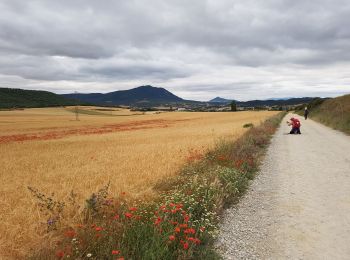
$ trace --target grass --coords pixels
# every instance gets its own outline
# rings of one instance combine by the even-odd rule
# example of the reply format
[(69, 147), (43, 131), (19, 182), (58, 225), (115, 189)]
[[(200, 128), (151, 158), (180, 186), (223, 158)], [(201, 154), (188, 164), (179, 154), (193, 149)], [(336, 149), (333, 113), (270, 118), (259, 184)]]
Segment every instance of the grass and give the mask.
[[(67, 136), (63, 135), (58, 139), (37, 140), (18, 142), (0, 143), (1, 185), (0, 193), (3, 199), (0, 203), (0, 212), (2, 223), (0, 227), (0, 258), (24, 258), (31, 248), (36, 248), (42, 245), (54, 248), (55, 235), (51, 232), (47, 232), (50, 214), (59, 215), (54, 207), (53, 213), (42, 211), (36, 198), (27, 186), (34, 188), (40, 193), (47, 194), (47, 198), (52, 198), (58, 206), (60, 201), (66, 203), (60, 218), (60, 224), (57, 229), (71, 226), (81, 222), (84, 210), (84, 201), (110, 180), (109, 192), (115, 196), (126, 192), (125, 199), (129, 204), (140, 199), (151, 201), (158, 197), (158, 187), (161, 180), (175, 178), (185, 163), (202, 158), (209, 149), (213, 149), (217, 140), (222, 137), (235, 140), (248, 131), (241, 126), (248, 122), (257, 125), (275, 112), (204, 113), (168, 113), (139, 115), (136, 120), (134, 116), (112, 117), (93, 115), (80, 115), (80, 121), (74, 121), (74, 115), (63, 108), (48, 108), (46, 109), (26, 109), (22, 111), (0, 111), (0, 137), (16, 134), (31, 134), (35, 135), (57, 131), (78, 130), (76, 134)], [(131, 127), (102, 134), (93, 134), (81, 135), (78, 131), (91, 128), (98, 129), (115, 124), (122, 124)], [(134, 129), (140, 121), (147, 123), (150, 128)], [(123, 110), (114, 113), (127, 114), (131, 112)]]
[(249, 181), (257, 172), (259, 164), (271, 137), (285, 114), (281, 114), (269, 119), (259, 126), (251, 129), (237, 140), (227, 139), (223, 140), (204, 155), (194, 156), (175, 178), (159, 183), (158, 187), (163, 188), (160, 197), (153, 202), (138, 202), (128, 202), (121, 196), (114, 198), (108, 198), (108, 186), (100, 190), (100, 192), (91, 196), (85, 209), (88, 217), (76, 227), (66, 230), (59, 244), (52, 248), (45, 248), (34, 255), (32, 259), (49, 259), (69, 257), (75, 259), (114, 259), (120, 257), (128, 259), (216, 259), (220, 258), (213, 248), (213, 243), (218, 233), (217, 227), (219, 214), (227, 206), (237, 201), (248, 185)]
[[(313, 119), (328, 126), (333, 128), (344, 132), (350, 135), (350, 95), (346, 95), (338, 97), (329, 99), (322, 102), (319, 100), (312, 101), (309, 107), (310, 111), (309, 116)], [(304, 114), (302, 108), (299, 112), (300, 115)]]

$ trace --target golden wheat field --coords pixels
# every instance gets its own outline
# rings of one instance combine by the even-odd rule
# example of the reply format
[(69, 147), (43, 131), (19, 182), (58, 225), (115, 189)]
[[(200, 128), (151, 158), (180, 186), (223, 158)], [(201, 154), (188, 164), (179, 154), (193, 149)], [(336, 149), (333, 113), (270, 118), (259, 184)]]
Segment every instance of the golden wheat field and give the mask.
[(32, 249), (37, 247), (49, 236), (45, 231), (44, 218), (36, 205), (36, 201), (26, 187), (34, 187), (47, 194), (55, 193), (55, 197), (63, 200), (68, 197), (71, 190), (78, 194), (78, 201), (83, 205), (84, 199), (110, 181), (110, 193), (117, 196), (124, 191), (132, 199), (151, 198), (156, 194), (153, 188), (156, 183), (176, 174), (181, 166), (185, 164), (187, 159), (194, 151), (198, 154), (213, 146), (218, 139), (224, 137), (237, 138), (244, 133), (243, 123), (252, 123), (256, 125), (276, 113), (265, 111), (258, 112), (216, 113), (194, 112), (142, 113), (132, 112), (125, 109), (111, 109), (91, 107), (84, 107), (79, 110), (79, 121), (75, 120), (74, 108), (43, 108), (12, 111), (0, 111), (0, 193), (1, 197), (0, 206), (1, 223), (0, 228), (0, 259), (8, 258), (21, 259)]

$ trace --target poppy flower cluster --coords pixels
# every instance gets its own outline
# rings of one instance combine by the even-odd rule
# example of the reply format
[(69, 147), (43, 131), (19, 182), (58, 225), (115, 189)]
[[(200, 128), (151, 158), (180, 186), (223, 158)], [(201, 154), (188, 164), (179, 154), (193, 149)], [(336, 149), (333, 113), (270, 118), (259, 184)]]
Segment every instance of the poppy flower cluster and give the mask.
[[(65, 231), (65, 237), (70, 238), (65, 242), (70, 245), (75, 238), (78, 242), (74, 242), (74, 247), (79, 249), (80, 253), (92, 250), (89, 242), (91, 239), (101, 247), (110, 247), (110, 254), (120, 260), (124, 259), (119, 249), (113, 249), (112, 245), (106, 244), (100, 244), (108, 241), (112, 241), (111, 238), (115, 236), (116, 232), (121, 235), (119, 232), (129, 232), (130, 229), (141, 227), (144, 225), (152, 225), (157, 232), (152, 232), (153, 235), (161, 236), (164, 243), (171, 246), (170, 248), (180, 249), (186, 251), (186, 254), (191, 254), (195, 247), (201, 243), (200, 238), (204, 229), (194, 225), (191, 220), (191, 214), (184, 205), (186, 203), (172, 202), (166, 202), (157, 206), (145, 209), (141, 205), (129, 207), (124, 202), (124, 204), (109, 200), (109, 202), (104, 204), (110, 208), (110, 212), (104, 211), (101, 219), (97, 219), (96, 223), (88, 224), (80, 224), (76, 225), (77, 229), (75, 230), (71, 228)], [(65, 248), (56, 252), (56, 258), (63, 258), (69, 255), (73, 257), (76, 252), (67, 251)], [(123, 248), (123, 244), (118, 244), (118, 246)], [(118, 243), (118, 239), (114, 240)]]
[[(183, 203), (175, 203), (172, 202), (161, 205), (158, 210), (154, 212), (155, 217), (154, 220), (154, 224), (158, 229), (163, 228), (171, 233), (168, 237), (168, 243), (176, 245), (184, 250), (189, 250), (192, 246), (199, 245), (201, 241), (196, 235), (196, 234), (200, 235), (200, 231), (197, 232), (196, 228), (192, 226), (190, 214), (185, 211)], [(174, 227), (169, 230), (169, 224)], [(204, 227), (202, 230), (204, 231)]]

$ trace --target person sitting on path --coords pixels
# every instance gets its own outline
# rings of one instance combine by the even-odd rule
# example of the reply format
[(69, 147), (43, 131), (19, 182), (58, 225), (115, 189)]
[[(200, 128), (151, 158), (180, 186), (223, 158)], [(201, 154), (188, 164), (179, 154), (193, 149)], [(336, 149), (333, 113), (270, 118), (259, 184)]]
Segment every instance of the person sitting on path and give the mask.
[(301, 134), (300, 129), (301, 125), (300, 121), (296, 118), (292, 117), (290, 120), (290, 123), (288, 120), (287, 123), (289, 126), (292, 126), (292, 128), (290, 132), (290, 134)]

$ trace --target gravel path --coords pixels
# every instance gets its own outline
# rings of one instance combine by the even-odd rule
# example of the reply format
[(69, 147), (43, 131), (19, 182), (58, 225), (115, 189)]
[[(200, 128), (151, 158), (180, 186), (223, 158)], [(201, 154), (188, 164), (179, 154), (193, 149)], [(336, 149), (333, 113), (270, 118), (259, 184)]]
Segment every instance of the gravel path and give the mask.
[(302, 125), (302, 135), (287, 135), (289, 128), (284, 122), (292, 115), (288, 115), (273, 138), (260, 172), (251, 185), (247, 193), (236, 206), (227, 210), (224, 215), (219, 238), (216, 245), (219, 251), (225, 259), (350, 259), (350, 137), (310, 120), (301, 119)]

